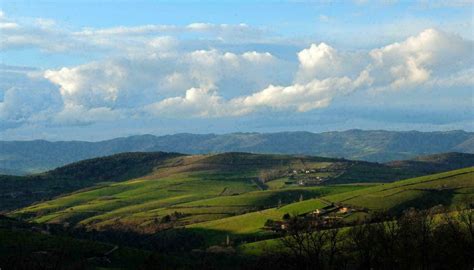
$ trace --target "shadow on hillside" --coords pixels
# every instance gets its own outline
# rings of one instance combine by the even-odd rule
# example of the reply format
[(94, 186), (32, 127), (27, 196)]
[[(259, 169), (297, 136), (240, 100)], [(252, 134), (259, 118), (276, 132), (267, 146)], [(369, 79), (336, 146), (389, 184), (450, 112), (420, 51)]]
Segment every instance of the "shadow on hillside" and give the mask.
[(59, 195), (63, 195), (80, 190), (97, 188), (98, 184), (105, 182), (117, 182), (124, 181), (140, 177), (148, 174), (152, 172), (154, 168), (163, 164), (168, 159), (182, 156), (181, 154), (173, 153), (153, 152), (155, 153), (123, 153), (105, 157), (90, 159), (73, 163), (44, 173), (26, 176), (8, 176), (0, 175), (0, 190), (2, 190), (2, 194), (0, 194), (0, 211), (4, 211), (21, 208), (29, 205), (33, 203), (51, 199)]
[(416, 198), (412, 200), (406, 201), (398, 205), (389, 211), (395, 214), (401, 214), (405, 210), (412, 207), (418, 209), (428, 209), (438, 205), (451, 205), (455, 193), (455, 189), (423, 189), (423, 195)]

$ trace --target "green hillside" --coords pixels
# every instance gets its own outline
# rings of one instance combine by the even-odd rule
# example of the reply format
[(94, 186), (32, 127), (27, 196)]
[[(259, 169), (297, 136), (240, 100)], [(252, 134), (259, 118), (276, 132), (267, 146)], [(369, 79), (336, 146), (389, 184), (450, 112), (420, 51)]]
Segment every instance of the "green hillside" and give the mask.
[(434, 206), (438, 204), (449, 205), (454, 205), (466, 201), (474, 201), (474, 167), (462, 169), (431, 175), (389, 183), (366, 189), (365, 190), (325, 197), (325, 200), (354, 206), (367, 208), (371, 210), (381, 210), (399, 212), (409, 207), (426, 208)]
[[(201, 192), (198, 198), (182, 198), (176, 202), (187, 202), (196, 199), (206, 199), (216, 195), (214, 188), (222, 195), (238, 194), (249, 191), (269, 189), (273, 190), (300, 187), (354, 183), (374, 183), (387, 182), (474, 165), (474, 154), (451, 153), (425, 157), (415, 160), (401, 161), (384, 164), (340, 159), (305, 156), (250, 154), (246, 153), (230, 153), (210, 155), (188, 155), (157, 152), (155, 153), (125, 153), (77, 162), (45, 173), (22, 177), (16, 176), (0, 176), (0, 187), (3, 192), (0, 196), (0, 211), (4, 211), (21, 208), (36, 202), (45, 201), (73, 192), (82, 194), (74, 196), (95, 199), (120, 192), (152, 188), (162, 190), (166, 185), (167, 181), (176, 183), (187, 179), (211, 181), (206, 184), (214, 186)], [(101, 198), (99, 211), (115, 210), (118, 206), (114, 206), (110, 197)], [(155, 198), (162, 199), (193, 195), (193, 188), (189, 186), (190, 192), (176, 192), (166, 195), (155, 194)], [(242, 190), (219, 190), (227, 187), (222, 180), (241, 186)], [(147, 180), (138, 185), (136, 181), (128, 184), (113, 184), (136, 179)], [(133, 202), (128, 200), (128, 196), (124, 192), (125, 200), (120, 199), (120, 207)], [(141, 203), (151, 203), (149, 199), (145, 198)], [(62, 206), (72, 206), (76, 204), (71, 202)]]
[(195, 230), (200, 230), (211, 236), (211, 242), (222, 242), (227, 234), (244, 239), (255, 237), (264, 237), (268, 232), (263, 229), (267, 219), (281, 220), (284, 214), (300, 215), (311, 212), (317, 209), (321, 209), (333, 203), (364, 210), (346, 214), (342, 217), (348, 221), (361, 216), (361, 213), (369, 213), (373, 211), (390, 211), (394, 213), (399, 213), (405, 209), (412, 207), (423, 209), (441, 204), (447, 206), (451, 206), (474, 201), (474, 167), (458, 170), (379, 185), (367, 188), (334, 194), (291, 204), (279, 208), (275, 208), (254, 212), (239, 216), (195, 224), (189, 227)]
[(156, 152), (157, 153), (125, 153), (104, 157), (87, 160), (70, 164), (44, 173), (21, 177), (17, 176), (0, 175), (0, 188), (2, 192), (0, 195), (0, 211), (23, 207), (38, 201), (51, 199), (56, 196), (96, 185), (105, 182), (115, 182), (131, 179), (151, 173), (156, 168), (162, 166), (169, 166), (168, 160), (181, 156), (181, 154)]
[[(146, 176), (122, 182), (105, 184), (63, 196), (50, 201), (33, 205), (15, 212), (15, 216), (38, 222), (63, 223), (77, 224), (103, 229), (114, 227), (134, 228), (134, 230), (155, 231), (167, 226), (165, 220), (172, 219), (174, 225), (183, 225), (228, 217), (273, 207), (279, 204), (288, 204), (296, 201), (366, 187), (364, 186), (315, 186), (301, 187), (292, 183), (279, 189), (261, 191), (263, 183), (258, 182), (259, 168), (292, 166), (295, 168), (304, 162), (305, 166), (317, 165), (321, 159), (326, 164), (328, 159), (312, 158), (297, 159), (285, 156), (266, 156), (235, 153), (215, 156), (188, 156), (179, 158), (180, 165), (161, 168)], [(253, 162), (256, 157), (260, 157), (259, 162)]]
[[(52, 183), (58, 183), (62, 180), (67, 179), (66, 183), (80, 183), (88, 188), (41, 203), (36, 204), (14, 212), (15, 216), (38, 222), (63, 223), (76, 224), (102, 229), (113, 227), (123, 227), (150, 232), (169, 227), (171, 221), (174, 227), (225, 218), (305, 200), (301, 205), (309, 205), (309, 199), (364, 188), (368, 186), (330, 186), (325, 183), (384, 182), (391, 178), (397, 179), (410, 175), (417, 175), (415, 166), (401, 173), (399, 168), (372, 163), (303, 156), (267, 155), (236, 153), (209, 155), (186, 156), (177, 154), (153, 153), (132, 153), (85, 161), (54, 170), (38, 177), (50, 177)], [(311, 184), (319, 177), (326, 180), (317, 185)], [(411, 192), (411, 194), (426, 193), (429, 191)], [(262, 174), (269, 179), (262, 180)], [(61, 191), (67, 192), (70, 186)], [(286, 211), (284, 206), (279, 211)], [(83, 181), (74, 179), (88, 179)]]
[[(19, 250), (34, 257), (38, 251), (45, 251), (54, 258), (58, 251), (56, 247), (66, 245), (67, 260), (74, 264), (101, 266), (100, 262), (88, 262), (89, 257), (99, 257), (114, 245), (126, 245), (133, 238), (135, 247), (162, 252), (170, 256), (186, 257), (186, 261), (192, 265), (193, 260), (200, 257), (199, 252), (212, 253), (212, 248), (237, 253), (241, 256), (260, 253), (263, 245), (274, 245), (280, 235), (272, 224), (285, 221), (286, 216), (312, 217), (314, 211), (319, 210), (324, 217), (341, 220), (345, 226), (352, 226), (356, 220), (370, 216), (375, 212), (386, 211), (396, 215), (411, 207), (426, 209), (440, 204), (451, 207), (474, 201), (474, 167), (467, 168), (396, 181), (391, 180), (420, 174), (435, 163), (452, 166), (449, 160), (459, 160), (458, 154), (448, 154), (419, 158), (414, 162), (410, 161), (386, 164), (306, 156), (268, 155), (241, 153), (230, 153), (210, 155), (188, 155), (157, 153), (133, 153), (83, 161), (36, 177), (51, 177), (51, 182), (81, 183), (68, 192), (52, 199), (43, 201), (9, 212), (9, 217), (28, 222), (40, 228), (40, 232), (11, 225), (0, 227), (0, 247), (14, 247), (8, 256)], [(88, 248), (96, 242), (73, 239), (68, 236), (44, 234), (45, 226), (59, 227), (73, 236), (94, 240), (100, 239), (112, 244), (97, 243), (93, 248)], [(116, 255), (123, 255), (127, 261), (142, 262), (148, 252), (124, 248)], [(106, 265), (111, 268), (121, 262), (119, 257)], [(28, 245), (29, 249), (18, 246), (16, 242)], [(10, 180), (22, 181), (22, 176)], [(226, 241), (231, 246), (226, 250)], [(78, 179), (89, 179), (83, 183)]]

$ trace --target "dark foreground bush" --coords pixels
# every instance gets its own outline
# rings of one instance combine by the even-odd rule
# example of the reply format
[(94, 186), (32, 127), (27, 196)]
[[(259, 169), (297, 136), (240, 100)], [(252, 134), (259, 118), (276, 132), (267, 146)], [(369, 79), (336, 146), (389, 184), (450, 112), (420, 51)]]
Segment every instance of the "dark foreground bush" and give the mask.
[(434, 209), (422, 211), (411, 209), (398, 218), (386, 216), (378, 216), (371, 222), (356, 225), (350, 228), (316, 229), (295, 217), (289, 223), (289, 229), (283, 236), (279, 249), (259, 258), (252, 268), (256, 269), (394, 269), (474, 269), (474, 209), (467, 209), (449, 213)]

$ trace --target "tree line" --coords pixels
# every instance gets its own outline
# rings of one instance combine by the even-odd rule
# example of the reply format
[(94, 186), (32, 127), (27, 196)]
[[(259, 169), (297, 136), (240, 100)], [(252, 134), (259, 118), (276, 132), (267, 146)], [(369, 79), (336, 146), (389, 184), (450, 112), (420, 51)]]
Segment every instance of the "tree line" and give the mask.
[(267, 251), (265, 255), (260, 257), (254, 267), (256, 269), (388, 269), (474, 269), (474, 210), (469, 208), (451, 212), (439, 207), (426, 210), (407, 209), (402, 215), (397, 217), (384, 213), (375, 214), (369, 221), (365, 221), (350, 227), (345, 227), (336, 220), (331, 229), (319, 229), (314, 227), (306, 221), (296, 216), (291, 218), (288, 223), (288, 229), (282, 233), (278, 248)]

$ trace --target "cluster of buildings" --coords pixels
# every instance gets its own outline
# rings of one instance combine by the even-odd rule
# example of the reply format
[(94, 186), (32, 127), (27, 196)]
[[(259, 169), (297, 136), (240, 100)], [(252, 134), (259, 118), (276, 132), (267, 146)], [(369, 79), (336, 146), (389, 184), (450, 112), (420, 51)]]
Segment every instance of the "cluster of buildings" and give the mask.
[[(314, 210), (314, 211), (297, 216), (296, 218), (300, 219), (301, 222), (305, 222), (313, 228), (330, 228), (335, 224), (339, 224), (343, 222), (343, 218), (352, 213), (357, 212), (367, 212), (366, 209), (357, 209), (350, 206), (332, 204), (323, 208)], [(269, 220), (266, 224), (266, 229), (276, 232), (282, 232), (286, 231), (290, 228), (292, 221), (291, 219), (285, 219), (283, 220), (275, 221)]]
[(302, 169), (298, 170), (292, 170), (288, 171), (288, 175), (289, 179), (294, 180), (296, 180), (296, 184), (302, 186), (312, 185), (316, 185), (320, 184), (329, 179), (328, 177), (323, 177), (318, 175), (314, 175), (314, 174), (322, 172), (327, 172), (327, 170), (325, 169)]

